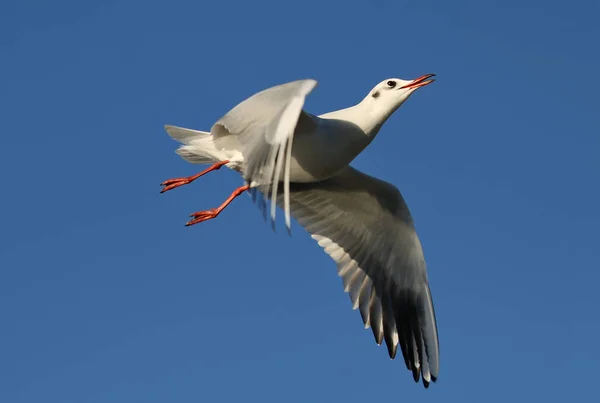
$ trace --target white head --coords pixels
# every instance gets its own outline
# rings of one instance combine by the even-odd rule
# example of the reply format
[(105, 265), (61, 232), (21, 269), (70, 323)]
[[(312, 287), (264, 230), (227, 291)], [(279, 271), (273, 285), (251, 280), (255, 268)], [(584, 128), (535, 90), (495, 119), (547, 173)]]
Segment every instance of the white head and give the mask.
[(434, 79), (429, 80), (436, 74), (427, 74), (410, 81), (395, 78), (391, 78), (384, 80), (375, 86), (359, 105), (366, 110), (372, 119), (377, 122), (376, 126), (371, 129), (376, 129), (385, 122), (389, 116), (399, 108), (417, 89), (425, 86), (435, 81)]
[(412, 93), (414, 93), (417, 89), (427, 85), (435, 81), (434, 79), (428, 80), (436, 74), (427, 74), (413, 80), (408, 81), (397, 78), (390, 78), (383, 81), (374, 87), (367, 98), (371, 98), (373, 103), (380, 103), (383, 108), (390, 107), (396, 109), (406, 101)]

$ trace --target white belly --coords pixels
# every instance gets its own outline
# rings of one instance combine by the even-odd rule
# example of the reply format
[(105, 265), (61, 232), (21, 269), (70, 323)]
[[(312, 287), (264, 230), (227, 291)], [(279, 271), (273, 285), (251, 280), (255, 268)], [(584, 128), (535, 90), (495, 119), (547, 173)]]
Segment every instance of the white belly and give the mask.
[(336, 175), (348, 166), (355, 157), (369, 144), (369, 140), (362, 131), (348, 129), (339, 136), (317, 132), (313, 134), (296, 133), (293, 140), (290, 170), (290, 182), (314, 182), (324, 180)]
[[(350, 124), (342, 130), (328, 131), (326, 125), (324, 129), (313, 131), (308, 133), (299, 131), (294, 132), (290, 164), (290, 182), (315, 182), (324, 180), (336, 175), (348, 166), (353, 159), (369, 144), (370, 140), (357, 126)], [(239, 172), (244, 169), (244, 159), (243, 152), (235, 151), (235, 155), (231, 155), (230, 162), (227, 166)], [(230, 149), (239, 150), (241, 145), (233, 138), (229, 138), (237, 143)], [(283, 169), (278, 180), (284, 181)]]

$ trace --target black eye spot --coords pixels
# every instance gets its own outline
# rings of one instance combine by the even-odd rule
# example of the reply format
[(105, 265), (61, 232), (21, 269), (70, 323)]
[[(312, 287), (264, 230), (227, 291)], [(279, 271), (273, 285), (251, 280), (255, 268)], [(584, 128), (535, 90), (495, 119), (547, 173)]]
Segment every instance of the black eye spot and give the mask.
[(378, 98), (380, 94), (379, 91), (375, 91), (372, 95), (373, 98)]
[(391, 80), (387, 82), (387, 84), (390, 88), (394, 88), (396, 86), (396, 82)]

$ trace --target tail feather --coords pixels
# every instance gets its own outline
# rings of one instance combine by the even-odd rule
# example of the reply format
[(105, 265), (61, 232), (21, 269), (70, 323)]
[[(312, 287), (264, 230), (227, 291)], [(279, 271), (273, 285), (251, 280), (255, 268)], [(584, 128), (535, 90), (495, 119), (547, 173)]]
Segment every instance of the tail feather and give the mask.
[(224, 160), (223, 152), (219, 150), (215, 147), (211, 133), (178, 127), (177, 126), (165, 125), (165, 129), (171, 138), (183, 144), (176, 151), (183, 159), (191, 163), (198, 164), (212, 164), (216, 162)]

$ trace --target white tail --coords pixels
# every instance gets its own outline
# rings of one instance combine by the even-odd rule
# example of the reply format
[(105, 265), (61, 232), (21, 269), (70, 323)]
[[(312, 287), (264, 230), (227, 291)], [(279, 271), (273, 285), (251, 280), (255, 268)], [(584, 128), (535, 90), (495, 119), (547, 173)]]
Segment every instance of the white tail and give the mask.
[(165, 125), (165, 129), (170, 136), (177, 141), (183, 144), (175, 152), (190, 163), (199, 164), (210, 164), (227, 159), (222, 152), (215, 147), (211, 133), (178, 127), (169, 125)]

